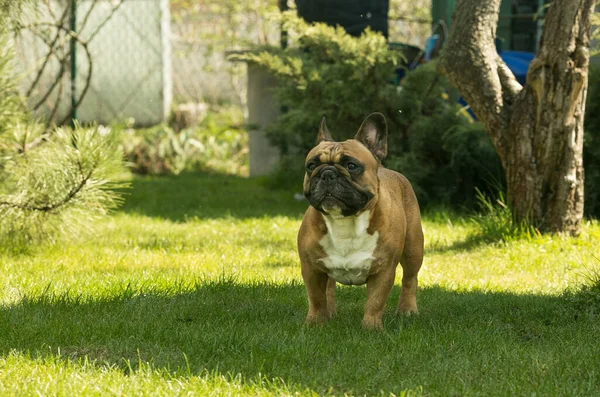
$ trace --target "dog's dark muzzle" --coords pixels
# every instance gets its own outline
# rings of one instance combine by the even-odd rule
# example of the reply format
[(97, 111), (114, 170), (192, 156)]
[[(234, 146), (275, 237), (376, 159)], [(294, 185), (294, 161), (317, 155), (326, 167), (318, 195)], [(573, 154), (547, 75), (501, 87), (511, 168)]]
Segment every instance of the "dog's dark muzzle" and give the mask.
[(324, 196), (336, 196), (341, 199), (345, 192), (344, 191), (344, 182), (339, 170), (333, 166), (325, 166), (315, 177), (313, 187), (313, 192), (317, 192)]
[(340, 176), (339, 172), (336, 168), (332, 166), (328, 166), (323, 169), (319, 175), (319, 177), (322, 181), (327, 182), (331, 182), (336, 181), (339, 177)]

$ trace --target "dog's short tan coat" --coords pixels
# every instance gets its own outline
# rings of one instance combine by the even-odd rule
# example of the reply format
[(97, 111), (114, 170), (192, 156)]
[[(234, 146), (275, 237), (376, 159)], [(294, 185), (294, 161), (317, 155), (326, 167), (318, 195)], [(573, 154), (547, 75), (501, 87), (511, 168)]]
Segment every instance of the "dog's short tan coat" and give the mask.
[[(367, 284), (367, 300), (364, 312), (363, 323), (367, 328), (381, 328), (384, 306), (394, 283), (396, 268), (399, 262), (403, 269), (402, 290), (396, 313), (416, 313), (417, 276), (423, 260), (423, 237), (418, 202), (409, 181), (400, 173), (384, 168), (380, 163), (387, 152), (387, 126), (382, 115), (374, 114), (365, 119), (355, 138), (342, 142), (332, 141), (323, 120), (319, 133), (318, 144), (308, 153), (307, 160), (315, 158), (320, 166), (335, 169), (346, 184), (351, 184), (357, 191), (368, 192), (369, 201), (355, 213), (346, 217), (340, 213), (344, 206), (344, 198), (331, 198), (317, 210), (312, 204), (306, 212), (298, 235), (298, 244), (302, 273), (309, 300), (308, 323), (321, 323), (327, 321), (335, 312), (335, 289), (336, 281), (348, 284)], [(354, 175), (340, 164), (347, 158), (358, 159), (364, 167), (360, 175)], [(314, 178), (320, 178), (317, 168), (311, 175), (307, 172), (304, 184), (305, 193), (309, 198)]]

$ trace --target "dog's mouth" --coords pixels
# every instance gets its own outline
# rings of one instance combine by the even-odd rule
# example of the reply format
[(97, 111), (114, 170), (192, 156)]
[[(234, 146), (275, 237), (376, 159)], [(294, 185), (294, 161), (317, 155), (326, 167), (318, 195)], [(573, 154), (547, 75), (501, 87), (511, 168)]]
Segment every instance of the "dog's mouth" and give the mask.
[(373, 195), (368, 191), (363, 191), (352, 185), (351, 181), (341, 178), (332, 181), (319, 179), (312, 180), (309, 189), (305, 192), (305, 196), (314, 208), (323, 213), (328, 214), (340, 214), (344, 216), (350, 216), (355, 214), (363, 209)]
[(330, 200), (335, 200), (339, 202), (344, 202), (344, 199), (340, 196), (342, 196), (341, 192), (336, 192), (335, 189), (329, 190), (330, 189), (327, 190), (321, 194), (321, 201)]
[(339, 197), (339, 195), (334, 192), (327, 189), (325, 191), (317, 189), (312, 189), (304, 194), (305, 196), (312, 205), (321, 212), (340, 211), (345, 207), (346, 207), (345, 200)]
[(321, 201), (322, 203), (328, 201), (334, 201), (342, 203), (344, 203), (344, 201), (333, 194), (331, 193), (326, 193), (323, 197)]
[(353, 214), (358, 210), (356, 203), (353, 201), (357, 201), (354, 194), (348, 194), (348, 192), (340, 191), (336, 191), (336, 189), (326, 190), (313, 195), (312, 196), (313, 206), (318, 210), (326, 214), (342, 214), (346, 216)]
[(341, 200), (330, 194), (326, 194), (324, 198), (321, 200), (320, 207), (321, 210), (326, 213), (331, 214), (343, 213), (347, 207), (345, 203)]

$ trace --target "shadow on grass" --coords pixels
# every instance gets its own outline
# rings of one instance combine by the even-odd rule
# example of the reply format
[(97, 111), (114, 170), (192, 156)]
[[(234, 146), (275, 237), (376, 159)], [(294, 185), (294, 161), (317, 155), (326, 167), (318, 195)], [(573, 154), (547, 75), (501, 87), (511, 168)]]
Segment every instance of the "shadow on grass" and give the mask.
[(440, 254), (449, 252), (453, 252), (468, 251), (476, 249), (484, 245), (500, 242), (502, 240), (493, 240), (483, 235), (477, 234), (478, 235), (473, 234), (466, 237), (464, 240), (456, 241), (450, 244), (445, 244), (435, 243), (425, 247), (426, 251), (426, 254), (431, 253), (436, 253)]
[[(293, 198), (294, 192), (270, 189), (259, 179), (217, 174), (184, 174), (176, 176), (140, 176), (133, 178), (132, 187), (127, 193), (124, 206), (119, 211), (167, 219), (178, 222), (191, 218), (222, 218), (231, 216), (237, 218), (249, 218), (278, 215), (296, 217), (301, 217), (308, 205), (305, 201), (298, 201)], [(301, 191), (301, 181), (297, 190)]]
[(36, 356), (57, 355), (65, 359), (86, 358), (99, 366), (117, 367), (126, 372), (136, 369), (139, 362), (150, 362), (153, 367), (181, 376), (201, 374), (210, 371), (243, 375), (243, 379), (250, 382), (262, 376), (281, 379), (299, 390), (309, 388), (318, 392), (367, 394), (396, 393), (421, 386), (428, 395), (462, 395), (467, 394), (508, 395), (518, 389), (521, 395), (535, 393), (546, 395), (567, 394), (574, 387), (583, 395), (588, 395), (597, 386), (588, 379), (597, 368), (600, 346), (597, 342), (600, 327), (597, 320), (576, 316), (561, 297), (501, 293), (457, 292), (436, 287), (424, 288), (419, 295), (421, 315), (407, 318), (393, 318), (392, 313), (400, 291), (395, 287), (387, 305), (384, 332), (368, 332), (360, 327), (366, 290), (358, 287), (338, 288), (338, 316), (327, 325), (313, 328), (301, 326), (307, 307), (304, 288), (301, 284), (266, 284), (244, 285), (228, 281), (202, 283), (177, 293), (125, 289), (117, 298), (87, 301), (71, 297), (46, 297), (31, 299), (0, 309), (0, 354), (6, 355), (15, 350)]
[[(494, 235), (474, 232), (475, 233), (467, 235), (465, 239), (454, 242), (450, 244), (446, 244), (434, 243), (426, 247), (425, 246), (426, 254), (431, 253), (444, 254), (442, 253), (452, 252), (471, 251), (487, 245), (497, 245), (506, 243), (506, 240), (500, 237)], [(528, 238), (526, 235), (525, 236), (512, 238), (512, 241), (524, 240)]]

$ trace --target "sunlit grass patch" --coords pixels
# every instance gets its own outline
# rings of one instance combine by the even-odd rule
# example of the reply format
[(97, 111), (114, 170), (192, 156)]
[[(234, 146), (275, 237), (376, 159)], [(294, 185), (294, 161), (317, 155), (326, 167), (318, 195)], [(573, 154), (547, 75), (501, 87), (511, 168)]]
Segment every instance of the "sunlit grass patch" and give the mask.
[(338, 315), (326, 326), (311, 328), (302, 325), (307, 308), (295, 241), (305, 203), (294, 200), (293, 193), (271, 190), (257, 181), (231, 177), (184, 175), (170, 178), (138, 177), (124, 209), (96, 225), (94, 236), (31, 247), (23, 252), (0, 253), (0, 394), (35, 395), (311, 395), (315, 394), (394, 395), (593, 395), (597, 390), (600, 324), (596, 311), (582, 315), (580, 308), (589, 306), (588, 293), (570, 296), (563, 291), (581, 285), (583, 275), (597, 263), (593, 256), (599, 256), (600, 225), (587, 221), (579, 238), (556, 235), (487, 242), (470, 240), (477, 226), (462, 216), (445, 211), (424, 212), (426, 255), (420, 277), (419, 316), (395, 319), (393, 313), (399, 294), (400, 270), (384, 315), (384, 332), (367, 332), (361, 326), (366, 287), (338, 287)]

